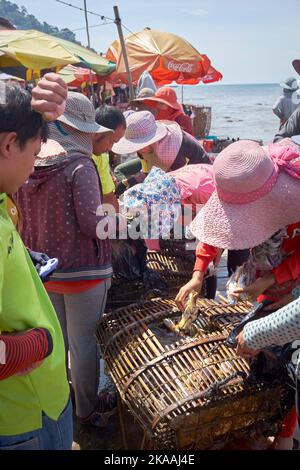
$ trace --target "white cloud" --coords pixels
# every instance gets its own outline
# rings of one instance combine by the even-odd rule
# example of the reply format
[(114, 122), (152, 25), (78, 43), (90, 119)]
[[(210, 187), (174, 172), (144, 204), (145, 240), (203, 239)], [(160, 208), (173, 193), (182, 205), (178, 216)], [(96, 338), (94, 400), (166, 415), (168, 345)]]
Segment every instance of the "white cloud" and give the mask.
[(208, 11), (204, 9), (198, 8), (194, 10), (192, 8), (188, 10), (186, 9), (185, 9), (180, 10), (184, 13), (194, 16), (204, 16), (208, 14)]

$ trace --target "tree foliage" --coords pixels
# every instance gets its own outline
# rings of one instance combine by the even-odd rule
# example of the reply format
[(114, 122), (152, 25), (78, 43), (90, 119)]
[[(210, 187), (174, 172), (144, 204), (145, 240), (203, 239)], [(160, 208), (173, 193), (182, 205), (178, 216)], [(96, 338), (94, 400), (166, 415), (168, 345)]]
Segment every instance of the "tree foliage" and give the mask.
[(80, 44), (76, 39), (75, 35), (72, 31), (67, 28), (60, 29), (45, 22), (41, 23), (35, 16), (29, 13), (24, 6), (19, 7), (19, 6), (7, 0), (0, 0), (0, 16), (7, 19), (12, 23), (19, 29), (33, 29), (71, 41)]

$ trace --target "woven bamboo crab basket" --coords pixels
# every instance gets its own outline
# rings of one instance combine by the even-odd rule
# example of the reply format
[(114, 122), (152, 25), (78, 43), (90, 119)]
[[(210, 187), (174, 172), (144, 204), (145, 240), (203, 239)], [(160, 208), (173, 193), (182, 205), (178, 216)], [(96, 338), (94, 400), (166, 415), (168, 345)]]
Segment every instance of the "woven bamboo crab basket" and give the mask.
[(219, 448), (238, 438), (258, 435), (274, 435), (280, 428), (287, 401), (288, 391), (280, 385), (268, 386), (261, 383), (251, 383), (247, 381), (249, 370), (248, 362), (236, 354), (235, 349), (227, 348), (225, 341), (231, 330), (249, 310), (249, 304), (241, 304), (234, 306), (205, 299), (198, 299), (199, 316), (194, 322), (188, 335), (181, 336), (170, 331), (164, 326), (164, 319), (180, 317), (174, 301), (169, 299), (153, 299), (142, 304), (135, 304), (116, 310), (102, 318), (97, 327), (96, 334), (104, 360), (120, 395), (122, 402), (130, 411), (144, 432), (144, 449), (189, 449), (194, 450)]
[(195, 260), (194, 251), (186, 250), (186, 245), (184, 240), (161, 240), (161, 252), (149, 251), (145, 256), (144, 267), (140, 268), (141, 275), (133, 279), (127, 279), (118, 275), (117, 268), (112, 282), (112, 286), (109, 292), (107, 310), (123, 307), (132, 303), (142, 301), (155, 297), (168, 297), (174, 295), (182, 285), (190, 280)]

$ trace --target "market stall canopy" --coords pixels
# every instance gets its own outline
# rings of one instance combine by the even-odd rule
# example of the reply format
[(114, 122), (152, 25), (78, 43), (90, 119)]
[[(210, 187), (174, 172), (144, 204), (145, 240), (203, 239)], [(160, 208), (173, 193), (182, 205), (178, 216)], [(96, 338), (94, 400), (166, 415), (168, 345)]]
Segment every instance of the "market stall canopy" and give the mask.
[(103, 75), (107, 75), (115, 69), (115, 64), (111, 63), (96, 53), (77, 44), (34, 30), (4, 30), (0, 32), (0, 68), (20, 66), (33, 70), (40, 70), (56, 68), (65, 66), (69, 64), (84, 64), (91, 68), (98, 74)]
[(99, 80), (97, 74), (91, 70), (86, 68), (74, 66), (72, 65), (68, 65), (59, 71), (59, 74), (68, 85), (74, 87), (81, 87), (83, 84), (92, 82), (93, 83), (98, 83)]
[[(199, 80), (207, 74), (211, 64), (209, 58), (205, 55), (200, 54), (188, 41), (174, 34), (153, 29), (145, 28), (143, 31), (135, 33), (125, 38), (125, 42), (130, 69), (133, 81), (137, 81), (142, 73), (146, 70), (149, 71), (156, 83), (164, 82), (169, 83), (180, 80), (180, 83), (185, 84), (184, 79), (188, 81), (192, 79)], [(107, 59), (116, 63), (116, 70), (107, 79), (113, 83), (128, 83), (127, 75), (119, 41), (115, 40), (110, 46), (106, 54)]]

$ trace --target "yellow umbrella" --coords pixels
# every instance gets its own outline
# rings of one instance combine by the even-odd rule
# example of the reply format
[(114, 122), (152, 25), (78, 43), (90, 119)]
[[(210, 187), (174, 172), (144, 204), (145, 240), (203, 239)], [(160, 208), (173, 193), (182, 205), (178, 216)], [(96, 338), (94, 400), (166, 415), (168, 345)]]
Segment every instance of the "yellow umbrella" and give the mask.
[(12, 67), (20, 65), (32, 70), (37, 70), (50, 69), (58, 67), (62, 67), (69, 64), (74, 64), (85, 63), (99, 74), (106, 75), (114, 70), (115, 65), (111, 63), (99, 55), (83, 47), (65, 40), (34, 30), (2, 30), (0, 33), (0, 67)]
[(60, 45), (65, 48), (77, 58), (82, 65), (92, 69), (94, 71), (99, 75), (107, 75), (114, 71), (116, 66), (114, 62), (108, 60), (94, 52), (79, 45), (65, 40), (60, 38), (55, 38)]

